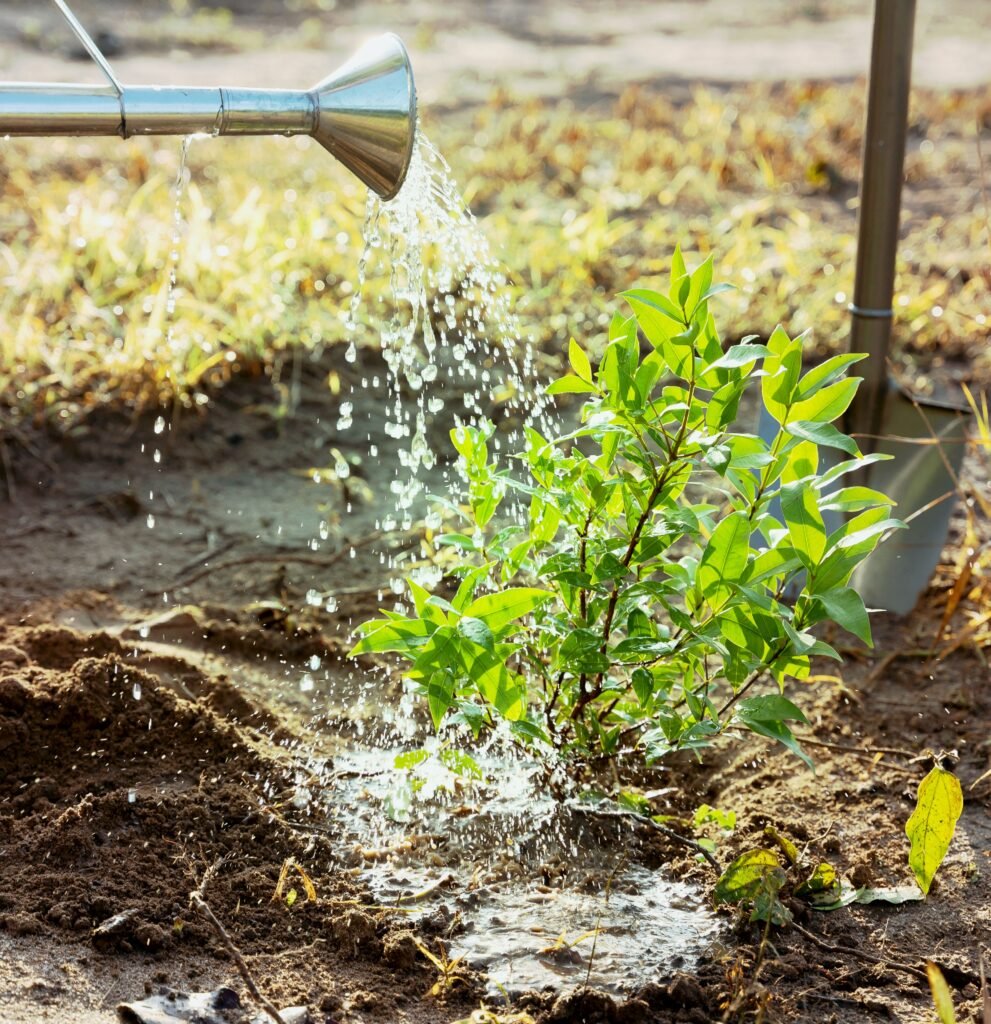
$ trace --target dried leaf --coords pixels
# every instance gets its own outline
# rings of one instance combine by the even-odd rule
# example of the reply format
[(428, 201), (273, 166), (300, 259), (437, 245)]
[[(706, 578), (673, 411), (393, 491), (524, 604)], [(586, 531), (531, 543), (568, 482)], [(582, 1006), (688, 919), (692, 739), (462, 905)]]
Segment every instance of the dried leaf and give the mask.
[(963, 797), (959, 780), (950, 772), (936, 765), (920, 784), (916, 808), (906, 824), (906, 834), (911, 844), (909, 863), (923, 893), (927, 895), (933, 879), (947, 852), (963, 807)]

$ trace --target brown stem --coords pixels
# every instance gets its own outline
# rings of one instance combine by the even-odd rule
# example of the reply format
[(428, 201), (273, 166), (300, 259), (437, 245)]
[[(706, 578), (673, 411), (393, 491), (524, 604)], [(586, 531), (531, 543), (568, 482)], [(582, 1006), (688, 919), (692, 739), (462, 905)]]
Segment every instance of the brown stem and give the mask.
[(261, 993), (241, 953), (203, 896), (203, 890), (219, 865), (218, 864), (207, 870), (199, 887), (190, 894), (189, 901), (192, 906), (209, 921), (232, 958), (252, 997), (255, 1001), (276, 1024), (285, 1024), (285, 1020), (274, 1005)]

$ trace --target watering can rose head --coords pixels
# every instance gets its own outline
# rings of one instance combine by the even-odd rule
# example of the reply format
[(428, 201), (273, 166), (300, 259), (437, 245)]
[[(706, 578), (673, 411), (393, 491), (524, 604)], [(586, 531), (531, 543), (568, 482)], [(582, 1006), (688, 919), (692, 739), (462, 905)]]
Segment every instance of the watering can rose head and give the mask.
[[(630, 310), (615, 314), (598, 367), (573, 338), (568, 348), (571, 372), (549, 386), (550, 395), (582, 395), (581, 425), (560, 437), (545, 437), (530, 427), (519, 459), (527, 473), (506, 470), (490, 452), (491, 422), (451, 432), (468, 488), (461, 508), (468, 525), (436, 540), (456, 553), (457, 592), (449, 599), (409, 581), (413, 614), (389, 613), (361, 625), (353, 653), (396, 652), (436, 726), (463, 726), (475, 737), (500, 720), (521, 744), (551, 746), (569, 757), (612, 756), (637, 748), (647, 760), (707, 746), (723, 733), (746, 730), (778, 741), (807, 761), (790, 723), (806, 721), (803, 712), (783, 694), (790, 679), (808, 677), (813, 656), (839, 657), (813, 630), (832, 621), (870, 645), (870, 628), (864, 603), (848, 582), (855, 568), (898, 523), (885, 495), (861, 486), (845, 486), (847, 476), (881, 457), (867, 456), (833, 424), (848, 407), (859, 382), (845, 373), (861, 356), (838, 355), (803, 374), (802, 342), (778, 326), (764, 344), (752, 338), (724, 347), (710, 307), (725, 286), (713, 283), (711, 258), (690, 273), (677, 251), (667, 292), (636, 290), (623, 294)], [(767, 440), (736, 423), (742, 398), (754, 388), (777, 428)], [(509, 494), (526, 513), (514, 521), (499, 512)], [(841, 453), (828, 468), (819, 466), (822, 447)], [(840, 526), (828, 530), (823, 514), (841, 513)]]

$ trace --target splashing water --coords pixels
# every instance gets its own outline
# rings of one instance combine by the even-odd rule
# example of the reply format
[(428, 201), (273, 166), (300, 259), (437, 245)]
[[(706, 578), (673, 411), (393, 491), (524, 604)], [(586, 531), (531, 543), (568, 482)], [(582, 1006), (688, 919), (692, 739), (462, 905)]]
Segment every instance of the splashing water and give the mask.
[[(461, 406), (454, 414), (456, 421), (481, 418), (497, 389), (501, 395), (507, 417), (526, 409), (531, 419), (546, 416), (546, 402), (530, 383), (536, 379), (531, 343), (525, 339), (511, 304), (513, 296), (505, 273), (491, 252), (487, 239), (462, 198), (449, 166), (433, 144), (418, 130), (406, 182), (396, 198), (386, 203), (370, 192), (364, 227), (365, 246), (358, 264), (358, 278), (345, 324), (352, 335), (345, 357), (352, 362), (358, 357), (355, 341), (370, 258), (376, 249), (388, 260), (395, 312), (380, 334), (382, 352), (389, 369), (391, 391), (385, 432), (394, 439), (409, 442), (399, 457), (407, 476), (392, 483), (396, 509), (404, 528), (410, 528), (410, 508), (423, 489), (420, 470), (431, 470), (437, 461), (428, 441), (428, 425), (460, 391)], [(404, 390), (413, 395), (413, 409), (403, 402)]]

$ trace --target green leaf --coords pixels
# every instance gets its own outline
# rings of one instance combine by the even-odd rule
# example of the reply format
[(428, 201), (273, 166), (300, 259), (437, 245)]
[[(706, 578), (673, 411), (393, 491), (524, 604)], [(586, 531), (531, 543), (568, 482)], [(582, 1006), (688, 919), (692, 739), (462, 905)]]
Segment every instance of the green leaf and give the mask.
[(472, 602), (465, 611), (466, 615), (482, 619), (493, 633), (498, 633), (508, 624), (526, 615), (554, 596), (550, 591), (534, 588), (510, 588), (496, 593), (484, 595)]
[(801, 370), (802, 358), (802, 346), (800, 340), (792, 340), (779, 325), (772, 333), (767, 346), (772, 351), (772, 357), (766, 360), (764, 366), (765, 375), (761, 379), (761, 389), (764, 405), (769, 415), (778, 423), (784, 423), (789, 416), (788, 412)]
[(800, 708), (783, 696), (775, 694), (741, 699), (737, 705), (737, 716), (744, 716), (750, 721), (797, 721), (803, 724), (808, 724), (807, 718)]
[(823, 387), (838, 379), (849, 366), (867, 358), (867, 354), (861, 353), (836, 355), (808, 371), (802, 378), (797, 389), (797, 398), (801, 400), (810, 397)]
[(429, 754), (426, 750), (418, 749), (417, 750), (409, 751), (397, 755), (394, 760), (394, 768), (398, 770), (411, 770), (429, 759)]
[(714, 891), (714, 900), (716, 904), (735, 904), (754, 898), (761, 889), (765, 887), (768, 879), (780, 875), (783, 883), (783, 871), (775, 853), (765, 849), (758, 849), (744, 853), (731, 863), (717, 881)]
[(372, 620), (363, 624), (360, 629), (363, 634), (361, 638), (349, 652), (349, 658), (366, 653), (407, 652), (426, 643), (432, 632), (432, 626), (422, 619), (408, 619), (386, 620)]
[(585, 381), (576, 376), (568, 375), (551, 383), (546, 389), (547, 395), (555, 395), (567, 393), (580, 394), (593, 394), (598, 392), (594, 384)]
[(633, 671), (631, 681), (632, 687), (639, 702), (642, 706), (646, 705), (653, 693), (654, 683), (653, 677), (649, 671), (643, 668), (638, 668)]
[(815, 594), (815, 599), (822, 607), (828, 617), (861, 640), (869, 647), (873, 646), (869, 620), (862, 598), (853, 588), (845, 587)]
[(934, 1005), (941, 1024), (956, 1024), (956, 1018), (952, 998), (949, 987), (940, 969), (931, 961), (926, 964), (926, 970)]
[(447, 710), (453, 705), (453, 679), (448, 672), (438, 671), (429, 675), (425, 686), (429, 711), (435, 729), (439, 729)]
[(861, 456), (859, 449), (854, 440), (840, 431), (830, 423), (801, 420), (789, 422), (785, 428), (789, 434), (800, 439), (812, 442), (819, 446), (839, 449), (853, 456)]
[(484, 779), (484, 773), (474, 758), (464, 751), (446, 747), (439, 755), (439, 759), (444, 766), (454, 773), (462, 777), (480, 781)]
[(794, 894), (799, 897), (808, 896), (815, 894), (828, 894), (839, 897), (840, 891), (840, 880), (834, 867), (827, 862), (820, 862), (808, 878), (797, 886)]
[(858, 388), (861, 378), (847, 378), (830, 385), (817, 392), (812, 397), (793, 403), (789, 415), (789, 420), (808, 421), (827, 423), (836, 419), (846, 411)]
[(749, 552), (750, 520), (744, 512), (737, 512), (723, 518), (710, 537), (698, 566), (697, 581), (703, 593), (711, 603), (724, 599), (732, 592), (727, 584), (741, 580), (746, 570)]
[(819, 507), (821, 511), (857, 512), (880, 505), (891, 506), (896, 504), (890, 497), (876, 490), (861, 486), (851, 486), (821, 497), (819, 501)]
[(481, 619), (466, 615), (460, 619), (457, 626), (458, 632), (477, 645), (485, 649), (492, 649), (494, 642), (493, 633), (489, 626)]
[(797, 864), (799, 859), (799, 852), (794, 842), (786, 836), (781, 833), (772, 825), (766, 825), (763, 831), (765, 837), (772, 840), (781, 850), (785, 857), (789, 865), (793, 866)]
[(815, 768), (814, 763), (810, 757), (806, 754), (789, 728), (782, 721), (770, 721), (752, 720), (737, 716), (740, 721), (751, 731), (777, 741), (798, 757), (814, 772)]
[(906, 825), (906, 834), (910, 842), (909, 864), (923, 893), (928, 894), (933, 879), (947, 852), (963, 807), (962, 788), (954, 774), (936, 765), (920, 784), (916, 807)]
[(809, 568), (815, 568), (825, 551), (827, 535), (825, 526), (817, 505), (815, 492), (808, 483), (798, 482), (782, 486), (781, 491), (781, 507), (794, 549)]
[(713, 823), (719, 828), (725, 831), (731, 831), (736, 828), (737, 815), (735, 811), (724, 811), (703, 802), (696, 810), (692, 818), (692, 828), (698, 829), (709, 823)]
[(772, 353), (767, 346), (756, 344), (740, 344), (732, 346), (717, 360), (708, 366), (706, 370), (721, 369), (735, 369), (750, 365), (757, 360), (771, 357)]
[(569, 342), (569, 362), (575, 374), (584, 381), (592, 382), (592, 369), (588, 358), (574, 338), (572, 337)]
[(467, 605), (473, 598), (476, 589), (492, 568), (495, 563), (489, 562), (482, 565), (472, 568), (465, 572), (454, 597), (451, 602), (452, 609), (461, 613)]

